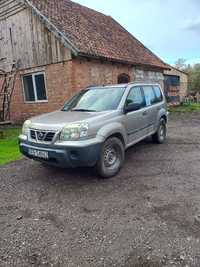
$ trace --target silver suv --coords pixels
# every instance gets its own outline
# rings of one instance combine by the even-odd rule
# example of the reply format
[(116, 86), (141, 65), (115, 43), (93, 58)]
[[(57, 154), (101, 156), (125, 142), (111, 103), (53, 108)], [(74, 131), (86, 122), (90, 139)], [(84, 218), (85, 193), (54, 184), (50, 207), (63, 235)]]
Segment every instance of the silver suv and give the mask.
[(81, 91), (70, 99), (61, 110), (38, 116), (26, 121), (23, 126), (22, 133), (19, 137), (19, 144), (21, 152), (26, 156), (32, 159), (40, 161), (44, 163), (62, 167), (95, 166), (101, 177), (108, 178), (114, 176), (119, 172), (124, 162), (126, 149), (149, 136), (152, 136), (153, 141), (159, 144), (163, 143), (166, 138), (167, 112), (167, 106), (163, 92), (158, 84), (140, 83), (129, 83), (131, 84), (106, 86), (90, 87)]

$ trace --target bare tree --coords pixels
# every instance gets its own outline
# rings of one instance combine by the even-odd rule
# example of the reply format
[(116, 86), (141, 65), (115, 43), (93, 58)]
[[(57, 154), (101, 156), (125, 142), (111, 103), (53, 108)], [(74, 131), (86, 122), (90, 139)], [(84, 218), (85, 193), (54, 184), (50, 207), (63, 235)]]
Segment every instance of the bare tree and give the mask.
[(175, 67), (181, 70), (185, 69), (187, 67), (186, 63), (186, 59), (182, 58), (179, 58), (175, 63)]

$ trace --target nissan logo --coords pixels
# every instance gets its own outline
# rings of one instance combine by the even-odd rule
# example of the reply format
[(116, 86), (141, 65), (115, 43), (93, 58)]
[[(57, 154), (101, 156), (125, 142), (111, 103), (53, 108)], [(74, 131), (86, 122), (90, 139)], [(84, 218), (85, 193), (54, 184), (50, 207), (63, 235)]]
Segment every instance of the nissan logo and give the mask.
[(38, 132), (38, 134), (37, 135), (39, 140), (43, 140), (45, 135), (46, 134), (42, 132)]

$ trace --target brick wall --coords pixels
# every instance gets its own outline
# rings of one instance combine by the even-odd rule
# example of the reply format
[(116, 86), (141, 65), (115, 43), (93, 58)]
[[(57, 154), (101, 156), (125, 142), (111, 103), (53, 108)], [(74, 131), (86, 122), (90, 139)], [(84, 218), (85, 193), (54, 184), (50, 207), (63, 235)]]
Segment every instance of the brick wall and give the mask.
[[(32, 70), (21, 71), (17, 77), (15, 88), (13, 95), (11, 107), (11, 119), (15, 122), (21, 122), (30, 117), (40, 114), (53, 111), (60, 108), (64, 103), (66, 99), (70, 96), (70, 83), (69, 85), (70, 79), (69, 75), (70, 73), (70, 62), (48, 65), (44, 67), (36, 68), (30, 69)], [(46, 79), (46, 83), (48, 102), (42, 103), (26, 103), (24, 100), (23, 86), (22, 79), (22, 75), (37, 72), (41, 72), (41, 70), (45, 72)]]
[(118, 80), (118, 75), (124, 73), (128, 74), (130, 77), (131, 81), (134, 81), (134, 75), (133, 68), (130, 67), (125, 65), (119, 64), (114, 64), (107, 62), (102, 62), (95, 60), (91, 60), (89, 61), (85, 59), (74, 59), (72, 64), (73, 78), (72, 89), (73, 91), (81, 89), (87, 86), (94, 85), (100, 85), (117, 84)]

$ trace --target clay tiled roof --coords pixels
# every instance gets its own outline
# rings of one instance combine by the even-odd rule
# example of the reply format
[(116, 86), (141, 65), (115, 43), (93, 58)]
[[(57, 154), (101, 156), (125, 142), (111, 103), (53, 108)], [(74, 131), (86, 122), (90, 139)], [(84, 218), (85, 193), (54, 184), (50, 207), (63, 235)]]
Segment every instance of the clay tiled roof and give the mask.
[(66, 38), (72, 43), (78, 54), (83, 56), (104, 58), (109, 60), (140, 65), (148, 65), (168, 69), (168, 66), (135, 38), (111, 17), (88, 8), (69, 0), (29, 0), (29, 2), (43, 14), (50, 22), (54, 24), (59, 31), (63, 33)]

